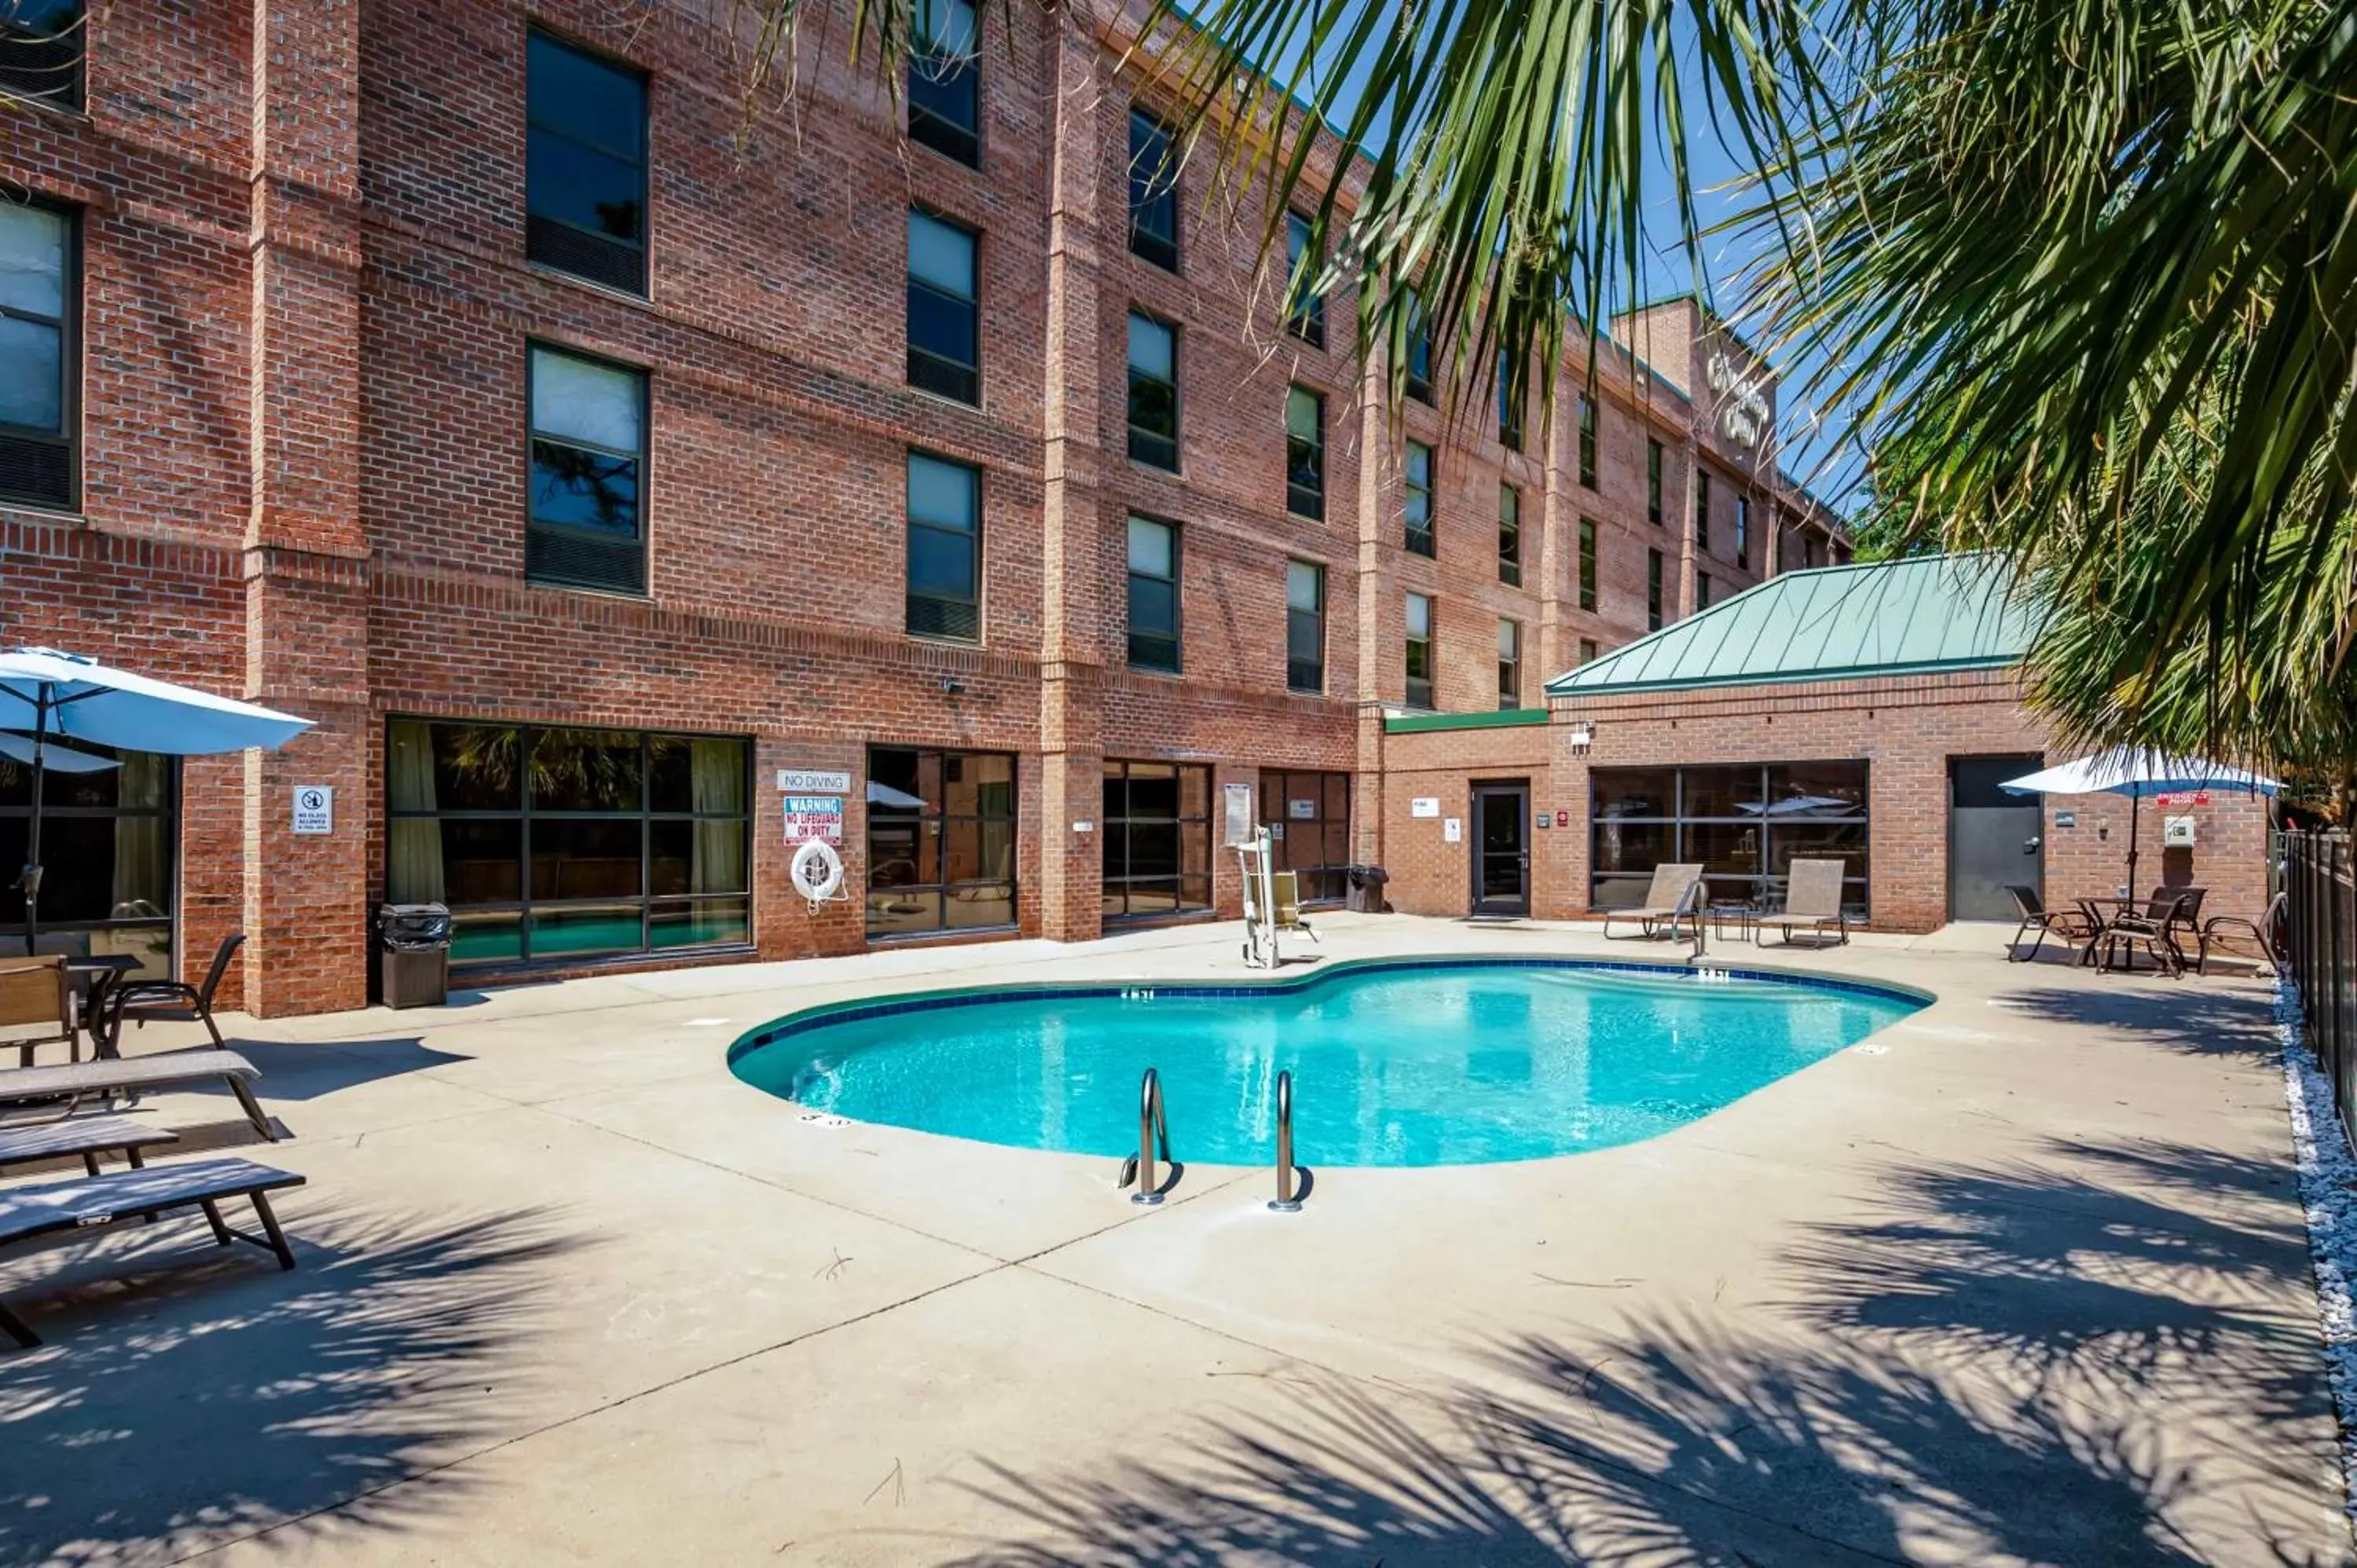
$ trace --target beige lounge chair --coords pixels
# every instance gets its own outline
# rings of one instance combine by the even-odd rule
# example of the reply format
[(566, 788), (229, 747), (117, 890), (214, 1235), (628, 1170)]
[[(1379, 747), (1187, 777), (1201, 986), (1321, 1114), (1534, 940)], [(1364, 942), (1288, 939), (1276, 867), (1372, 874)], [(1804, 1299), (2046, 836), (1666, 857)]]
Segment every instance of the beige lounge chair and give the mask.
[(1308, 937), (1315, 943), (1322, 945), (1322, 941), (1309, 924), (1302, 918), (1298, 887), (1298, 874), (1295, 870), (1272, 873), (1275, 929), (1280, 931), (1297, 931)]
[(1841, 943), (1847, 943), (1846, 915), (1843, 907), (1845, 862), (1837, 859), (1796, 858), (1790, 863), (1785, 909), (1760, 917), (1761, 930), (1773, 927), (1783, 931), (1783, 945), (1790, 945), (1793, 930), (1800, 928), (1820, 936), (1828, 927), (1836, 930)]
[(1609, 939), (1614, 920), (1637, 920), (1643, 937), (1654, 937), (1665, 926), (1674, 939), (1682, 919), (1700, 920), (1703, 907), (1702, 882), (1703, 866), (1699, 864), (1663, 864), (1656, 865), (1646, 895), (1639, 908), (1606, 910), (1604, 935)]
[(229, 1089), (252, 1125), (264, 1141), (278, 1141), (278, 1131), (253, 1094), (249, 1083), (259, 1073), (245, 1058), (231, 1050), (188, 1049), (125, 1058), (0, 1069), (0, 1127), (65, 1121), (88, 1101), (167, 1089), (219, 1083)]
[(78, 1036), (71, 988), (63, 955), (50, 955), (0, 959), (0, 1047), (17, 1049), (22, 1066), (31, 1068), (38, 1045), (64, 1043), (70, 1057), (78, 1058)]

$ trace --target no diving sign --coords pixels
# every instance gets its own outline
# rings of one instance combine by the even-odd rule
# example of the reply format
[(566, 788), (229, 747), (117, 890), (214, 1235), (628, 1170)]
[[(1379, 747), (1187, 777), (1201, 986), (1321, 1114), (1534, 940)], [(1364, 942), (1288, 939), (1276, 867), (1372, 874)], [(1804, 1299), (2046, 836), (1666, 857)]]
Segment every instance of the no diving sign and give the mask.
[(333, 788), (326, 786), (296, 786), (292, 792), (291, 831), (296, 834), (330, 834), (333, 831)]

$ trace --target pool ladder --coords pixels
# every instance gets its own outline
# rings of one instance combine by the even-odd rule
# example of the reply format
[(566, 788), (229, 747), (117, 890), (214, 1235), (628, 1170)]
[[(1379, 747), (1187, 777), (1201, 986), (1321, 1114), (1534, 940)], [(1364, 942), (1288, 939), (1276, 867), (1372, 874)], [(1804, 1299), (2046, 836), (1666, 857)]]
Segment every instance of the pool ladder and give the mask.
[[(1159, 1206), (1184, 1166), (1170, 1158), (1166, 1109), (1157, 1069), (1150, 1067), (1144, 1071), (1140, 1089), (1138, 1152), (1125, 1158), (1115, 1188), (1137, 1185), (1130, 1201), (1139, 1206)], [(1291, 1072), (1280, 1070), (1275, 1084), (1276, 1130), (1276, 1196), (1266, 1206), (1275, 1212), (1300, 1212), (1309, 1173), (1294, 1164), (1293, 1090)], [(1157, 1162), (1171, 1168), (1171, 1180), (1167, 1186), (1157, 1179)]]
[(1139, 1116), (1139, 1144), (1137, 1153), (1125, 1159), (1116, 1184), (1117, 1188), (1136, 1181), (1137, 1189), (1132, 1196), (1132, 1203), (1142, 1206), (1156, 1206), (1163, 1203), (1167, 1189), (1156, 1180), (1157, 1150), (1163, 1164), (1171, 1165), (1173, 1183), (1182, 1167), (1171, 1160), (1166, 1112), (1157, 1069), (1146, 1069), (1141, 1084)]

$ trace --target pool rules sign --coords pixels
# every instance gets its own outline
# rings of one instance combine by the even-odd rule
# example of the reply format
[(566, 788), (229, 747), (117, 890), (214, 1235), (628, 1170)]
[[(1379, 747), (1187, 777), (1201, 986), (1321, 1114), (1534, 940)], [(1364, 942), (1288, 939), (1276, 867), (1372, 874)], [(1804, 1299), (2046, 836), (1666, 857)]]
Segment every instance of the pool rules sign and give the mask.
[(310, 785), (295, 787), (292, 793), (291, 830), (295, 834), (314, 835), (330, 834), (333, 831), (333, 787)]

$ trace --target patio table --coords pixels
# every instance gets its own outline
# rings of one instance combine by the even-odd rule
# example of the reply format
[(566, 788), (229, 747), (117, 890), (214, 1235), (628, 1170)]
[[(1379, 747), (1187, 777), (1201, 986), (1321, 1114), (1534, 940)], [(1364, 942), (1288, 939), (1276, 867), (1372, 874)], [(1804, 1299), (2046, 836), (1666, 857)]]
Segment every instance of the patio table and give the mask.
[(67, 958), (68, 974), (86, 983), (81, 992), (82, 1026), (91, 1037), (94, 1060), (118, 1058), (120, 1051), (102, 1026), (106, 1004), (113, 989), (142, 964), (143, 960), (133, 954), (102, 954)]

